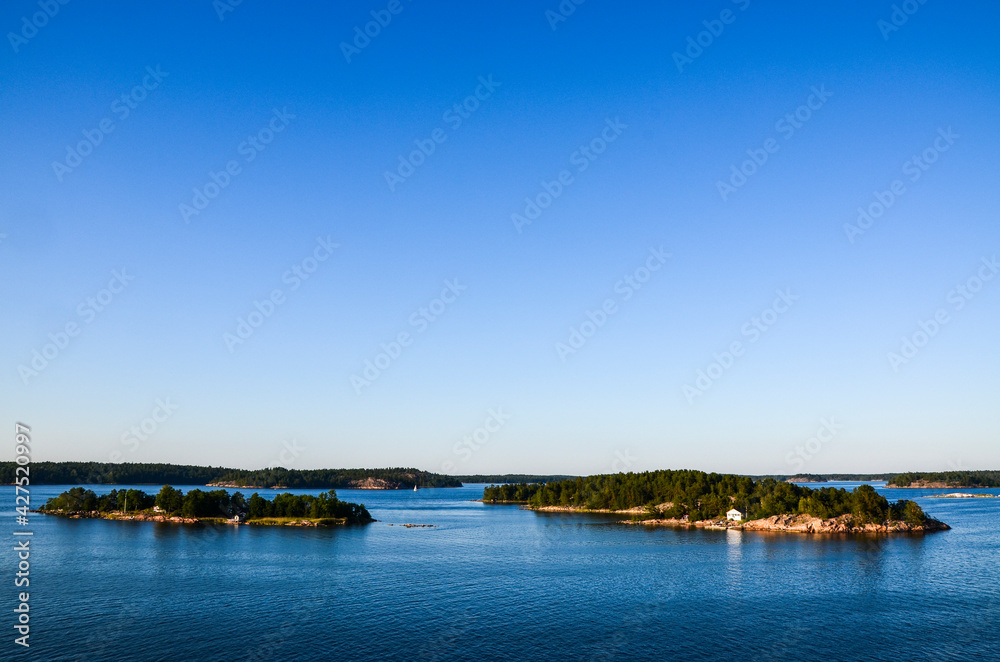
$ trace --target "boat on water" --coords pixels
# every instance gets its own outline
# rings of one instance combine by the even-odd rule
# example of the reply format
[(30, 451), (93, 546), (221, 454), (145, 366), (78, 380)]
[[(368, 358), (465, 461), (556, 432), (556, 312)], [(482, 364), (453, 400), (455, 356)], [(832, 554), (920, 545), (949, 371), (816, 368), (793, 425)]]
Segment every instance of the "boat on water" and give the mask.
[(413, 490), (414, 491), (418, 491), (418, 488), (416, 484), (415, 483)]

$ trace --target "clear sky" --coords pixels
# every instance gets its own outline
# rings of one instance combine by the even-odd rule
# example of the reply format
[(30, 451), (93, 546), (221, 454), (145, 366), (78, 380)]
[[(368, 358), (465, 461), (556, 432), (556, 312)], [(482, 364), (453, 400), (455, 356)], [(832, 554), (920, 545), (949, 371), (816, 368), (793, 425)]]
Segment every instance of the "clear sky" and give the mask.
[(1000, 354), (998, 350), (1000, 213), (1000, 7), (991, 2), (861, 3), (621, 3), (555, 1), (295, 3), (100, 3), (12, 0), (1, 9), (0, 86), (4, 131), (0, 167), (0, 285), (2, 289), (0, 411), (12, 434), (1, 456), (12, 460), (14, 420), (34, 428), (34, 460), (150, 461), (247, 467), (416, 466), (430, 471), (591, 473), (676, 467), (747, 473), (979, 469), (1000, 467)]

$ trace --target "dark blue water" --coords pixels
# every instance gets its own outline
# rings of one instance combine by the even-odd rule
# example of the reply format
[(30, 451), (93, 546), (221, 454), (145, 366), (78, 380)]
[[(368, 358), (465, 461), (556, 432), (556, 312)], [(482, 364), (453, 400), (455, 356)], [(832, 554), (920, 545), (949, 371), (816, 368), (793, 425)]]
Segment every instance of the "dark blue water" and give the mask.
[[(383, 492), (339, 490), (341, 499), (363, 502), (380, 522), (368, 526), (325, 529), (177, 525), (31, 517), (31, 649), (25, 652), (13, 643), (15, 554), (10, 543), (0, 555), (2, 606), (0, 659), (75, 660), (731, 660), (1000, 660), (1000, 499), (952, 500), (926, 498), (943, 490), (880, 490), (890, 498), (915, 498), (930, 514), (952, 525), (952, 531), (913, 537), (835, 537), (617, 526), (611, 517), (532, 513), (515, 507), (480, 505), (481, 485), (462, 488)], [(13, 487), (0, 487), (4, 537), (13, 542)], [(32, 489), (33, 506), (66, 488), (38, 485)], [(436, 528), (403, 528), (404, 523), (434, 524)]]

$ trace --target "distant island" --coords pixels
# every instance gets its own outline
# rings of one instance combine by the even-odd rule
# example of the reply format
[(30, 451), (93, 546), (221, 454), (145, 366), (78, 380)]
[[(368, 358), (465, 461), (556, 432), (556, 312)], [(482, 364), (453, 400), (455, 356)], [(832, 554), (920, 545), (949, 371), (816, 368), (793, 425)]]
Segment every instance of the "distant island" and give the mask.
[(828, 479), (822, 476), (801, 475), (785, 478), (785, 482), (794, 483), (815, 483), (828, 482)]
[[(67, 485), (100, 484), (113, 485), (200, 485), (241, 489), (348, 489), (411, 490), (415, 488), (460, 487), (466, 483), (515, 484), (553, 484), (581, 478), (569, 475), (504, 474), (470, 475), (443, 475), (412, 468), (331, 469), (289, 469), (281, 467), (247, 470), (222, 467), (151, 463), (69, 462), (33, 462), (31, 468), (32, 484)], [(886, 480), (888, 487), (960, 489), (1000, 487), (1000, 471), (950, 471), (926, 473), (752, 475), (743, 477), (759, 482), (770, 480), (789, 483), (819, 483), (831, 481), (863, 481)], [(0, 484), (15, 484), (17, 465), (13, 462), (0, 462)]]
[[(433, 473), (412, 468), (334, 469), (297, 470), (279, 467), (255, 470), (244, 470), (221, 467), (153, 463), (56, 462), (33, 462), (31, 468), (32, 484), (65, 485), (98, 484), (113, 485), (203, 485), (209, 487), (256, 489), (344, 489), (411, 490), (415, 488), (460, 487), (465, 483), (548, 482), (570, 478), (564, 475), (503, 474), (453, 476)], [(0, 484), (15, 484), (17, 465), (13, 462), (0, 462)]]
[(749, 476), (755, 480), (762, 480), (767, 478), (771, 478), (782, 481), (798, 483), (831, 482), (855, 482), (886, 481), (892, 478), (896, 474), (892, 473), (859, 473), (855, 474), (841, 473), (819, 474), (808, 474), (800, 473), (795, 475), (779, 474), (751, 475)]
[(89, 489), (75, 487), (48, 500), (38, 512), (70, 518), (92, 518), (182, 523), (223, 523), (261, 525), (326, 526), (349, 524), (365, 524), (375, 521), (363, 505), (340, 501), (333, 489), (315, 496), (284, 493), (276, 495), (273, 500), (268, 500), (255, 493), (247, 500), (239, 491), (232, 494), (223, 489), (208, 491), (193, 489), (185, 493), (165, 484), (157, 495), (153, 496), (136, 489), (111, 490), (108, 494), (99, 496)]
[[(259, 489), (275, 487), (301, 489), (412, 489), (416, 487), (460, 487), (463, 483), (454, 477), (408, 468), (338, 469), (297, 470), (280, 467), (256, 470), (243, 470), (220, 467), (210, 467), (153, 463), (51, 462), (33, 462), (31, 466), (32, 484), (68, 485), (95, 484), (157, 485), (199, 485)], [(15, 462), (0, 463), (0, 483), (11, 484), (15, 482)]]
[(949, 471), (947, 472), (934, 472), (926, 473), (916, 472), (904, 473), (893, 476), (888, 482), (887, 487), (910, 488), (937, 488), (941, 489), (958, 488), (991, 488), (1000, 487), (1000, 471)]
[(452, 477), (464, 483), (489, 483), (493, 484), (500, 483), (531, 483), (542, 482), (547, 483), (576, 478), (576, 476), (570, 475), (548, 475), (526, 474), (477, 474), (475, 475), (457, 475)]
[(836, 488), (811, 489), (771, 478), (755, 481), (749, 477), (687, 470), (638, 473), (598, 475), (549, 483), (526, 483), (488, 486), (484, 490), (482, 502), (496, 504), (520, 504), (537, 511), (600, 512), (628, 515), (631, 523), (817, 533), (855, 532), (919, 532), (949, 529), (947, 525), (931, 518), (913, 501), (901, 500), (891, 503), (867, 484), (852, 491)]

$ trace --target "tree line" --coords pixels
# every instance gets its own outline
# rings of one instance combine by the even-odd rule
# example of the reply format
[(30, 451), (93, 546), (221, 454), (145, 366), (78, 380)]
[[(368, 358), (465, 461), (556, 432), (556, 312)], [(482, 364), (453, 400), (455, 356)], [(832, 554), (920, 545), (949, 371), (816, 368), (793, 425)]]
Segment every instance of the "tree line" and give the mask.
[(774, 475), (759, 475), (750, 476), (757, 480), (761, 480), (765, 478), (773, 478), (777, 480), (803, 481), (820, 482), (853, 482), (878, 481), (889, 480), (894, 474), (890, 473), (848, 474), (820, 474), (800, 473), (793, 475), (778, 474)]
[(456, 475), (451, 477), (463, 483), (521, 483), (552, 482), (574, 478), (576, 476), (564, 475), (544, 475), (522, 474), (498, 474), (484, 475), (480, 474), (478, 475)]
[[(32, 462), (30, 468), (31, 484), (69, 485), (93, 484), (206, 484), (233, 470), (228, 468), (154, 463), (67, 462)], [(0, 483), (7, 484), (15, 482), (15, 462), (1, 462), (0, 467)]]
[(942, 483), (952, 487), (992, 488), (1000, 486), (1000, 471), (950, 471), (946, 472), (911, 472), (899, 474), (891, 477), (887, 483), (888, 487), (906, 487), (919, 481), (934, 483)]
[[(754, 481), (751, 477), (686, 470), (663, 470), (652, 472), (598, 475), (546, 483), (527, 483), (492, 485), (484, 488), (483, 499), (484, 503), (524, 503), (534, 507), (551, 506), (567, 506), (593, 510), (625, 510), (638, 507), (644, 508), (644, 517), (687, 518), (691, 521), (721, 518), (732, 508), (740, 510), (748, 520), (780, 515), (807, 514), (825, 519), (851, 513), (858, 523), (902, 521), (915, 525), (922, 524), (927, 517), (916, 503), (906, 500), (891, 503), (867, 484), (852, 491), (836, 488), (812, 489), (770, 478)], [(661, 511), (658, 506), (665, 503), (673, 504)]]
[(155, 497), (137, 489), (113, 490), (108, 494), (99, 496), (89, 489), (75, 487), (48, 500), (41, 510), (47, 511), (90, 512), (104, 513), (145, 511), (157, 506), (165, 515), (201, 518), (230, 518), (240, 515), (248, 520), (268, 518), (306, 518), (311, 519), (344, 518), (350, 523), (366, 523), (374, 521), (364, 505), (339, 500), (334, 489), (315, 496), (282, 493), (269, 500), (254, 492), (248, 500), (239, 492), (230, 493), (223, 489), (207, 491), (193, 489), (185, 493), (169, 485), (164, 485)]
[[(242, 470), (220, 467), (147, 463), (59, 462), (33, 462), (30, 467), (31, 484), (70, 485), (93, 484), (186, 484), (231, 483), (243, 486), (265, 486), (282, 485), (287, 487), (308, 489), (349, 488), (368, 478), (384, 480), (393, 488), (411, 489), (416, 485), (420, 487), (461, 487), (461, 481), (454, 477), (431, 473), (410, 468), (290, 470), (280, 467), (257, 470)], [(0, 484), (14, 484), (16, 479), (16, 462), (2, 462), (0, 466)]]
[(391, 489), (411, 489), (415, 486), (422, 487), (461, 487), (461, 481), (454, 477), (431, 473), (411, 468), (295, 470), (279, 468), (252, 470), (231, 470), (211, 482), (266, 487), (279, 485), (288, 488), (308, 489), (337, 488), (352, 488), (369, 479), (386, 482)]

